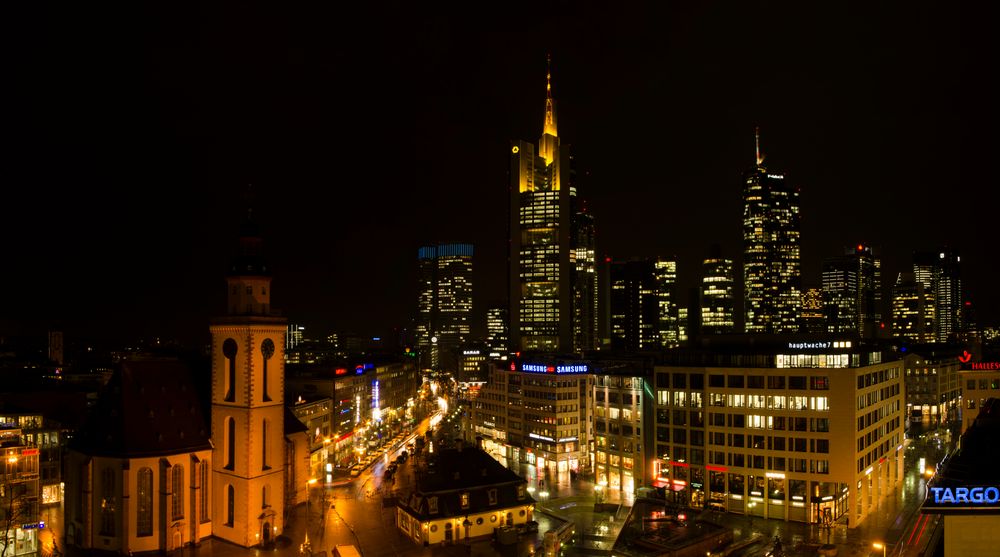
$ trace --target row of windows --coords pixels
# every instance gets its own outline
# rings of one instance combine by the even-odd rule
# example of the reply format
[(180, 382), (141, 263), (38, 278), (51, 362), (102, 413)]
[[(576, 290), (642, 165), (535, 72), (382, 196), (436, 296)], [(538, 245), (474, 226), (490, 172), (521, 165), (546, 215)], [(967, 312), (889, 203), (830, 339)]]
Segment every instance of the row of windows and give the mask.
[(857, 388), (861, 389), (876, 385), (899, 377), (899, 368), (891, 368), (891, 369), (863, 374), (857, 376)]
[(794, 437), (780, 437), (757, 435), (728, 434), (720, 432), (709, 432), (709, 445), (743, 448), (763, 449), (777, 451), (805, 452), (816, 453), (829, 453), (830, 441), (826, 439), (814, 439)]
[[(989, 389), (994, 390), (1000, 389), (1000, 379), (994, 378), (989, 380), (985, 379), (978, 379), (978, 390), (985, 390)], [(977, 390), (977, 380), (967, 380), (966, 390)]]
[[(143, 537), (153, 535), (154, 496), (153, 473), (152, 468), (144, 467), (137, 472), (136, 501), (136, 536)], [(99, 535), (112, 537), (116, 536), (117, 513), (116, 470), (112, 467), (105, 467), (102, 471), (101, 486), (101, 518)], [(185, 470), (183, 465), (175, 464), (170, 467), (169, 477), (171, 498), (169, 512), (172, 521), (183, 520), (185, 515)], [(210, 521), (209, 508), (209, 497), (206, 489), (209, 484), (210, 464), (207, 460), (197, 464), (198, 486), (203, 489), (199, 509), (201, 523)]]
[[(739, 429), (752, 428), (795, 431), (828, 432), (830, 427), (830, 418), (814, 418), (716, 413), (708, 414), (708, 422), (710, 426), (735, 428)], [(704, 412), (694, 411), (687, 412), (679, 410), (670, 411), (665, 409), (658, 409), (656, 415), (657, 424), (682, 426), (687, 425), (694, 427), (704, 427)]]
[(857, 397), (857, 410), (861, 410), (868, 407), (889, 399), (900, 394), (901, 387), (899, 383), (890, 385)]
[[(829, 390), (829, 376), (823, 376), (742, 375), (708, 374), (708, 387), (721, 388), (779, 389), (805, 390), (808, 388), (814, 390)], [(656, 374), (656, 387), (681, 389), (704, 390), (704, 375), (693, 373), (668, 373), (662, 372)]]

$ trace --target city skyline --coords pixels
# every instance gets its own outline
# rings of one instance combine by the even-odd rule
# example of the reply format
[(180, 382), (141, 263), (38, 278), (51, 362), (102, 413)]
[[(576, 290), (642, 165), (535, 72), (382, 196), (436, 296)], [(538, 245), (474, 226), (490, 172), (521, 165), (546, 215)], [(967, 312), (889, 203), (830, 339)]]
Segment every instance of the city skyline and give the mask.
[[(47, 42), (25, 57), (14, 94), (25, 102), (8, 131), (15, 139), (7, 178), (17, 210), (1, 226), (13, 245), (2, 287), (16, 295), (0, 317), (0, 334), (13, 336), (48, 329), (66, 330), (68, 344), (85, 332), (204, 339), (208, 317), (222, 314), (220, 273), (231, 256), (249, 182), (254, 185), (258, 218), (286, 317), (314, 329), (386, 334), (415, 315), (416, 266), (411, 254), (420, 245), (454, 240), (476, 245), (473, 334), (484, 334), (486, 306), (505, 299), (508, 141), (538, 133), (545, 85), (545, 54), (552, 52), (553, 93), (560, 103), (560, 138), (572, 145), (582, 198), (595, 219), (597, 255), (618, 259), (677, 255), (680, 291), (695, 286), (710, 245), (718, 242), (740, 267), (741, 176), (753, 162), (753, 127), (760, 126), (765, 161), (779, 167), (801, 191), (803, 287), (819, 286), (821, 261), (858, 242), (882, 248), (884, 289), (910, 267), (912, 252), (947, 245), (963, 255), (962, 273), (983, 324), (996, 324), (1000, 295), (988, 287), (994, 268), (986, 225), (997, 193), (986, 189), (989, 143), (976, 52), (964, 12), (917, 9), (901, 14), (880, 6), (869, 22), (844, 14), (666, 6), (637, 14), (579, 8), (524, 23), (505, 13), (490, 25), (469, 25), (459, 16), (421, 13), (414, 23), (392, 16), (375, 41), (359, 42), (366, 27), (352, 31), (343, 21), (367, 12), (327, 14), (340, 33), (321, 34), (303, 13), (282, 13), (272, 28), (267, 13), (248, 11), (238, 25), (210, 10), (205, 19), (208, 32), (178, 42), (175, 27), (193, 31), (182, 13), (140, 14), (156, 24), (147, 37), (108, 27), (98, 13), (26, 14), (24, 33), (42, 25)], [(105, 33), (102, 40), (82, 41), (76, 18)], [(132, 53), (119, 51), (115, 39), (141, 39)], [(758, 41), (750, 53), (739, 47), (749, 36)], [(897, 14), (904, 25), (886, 25)]]

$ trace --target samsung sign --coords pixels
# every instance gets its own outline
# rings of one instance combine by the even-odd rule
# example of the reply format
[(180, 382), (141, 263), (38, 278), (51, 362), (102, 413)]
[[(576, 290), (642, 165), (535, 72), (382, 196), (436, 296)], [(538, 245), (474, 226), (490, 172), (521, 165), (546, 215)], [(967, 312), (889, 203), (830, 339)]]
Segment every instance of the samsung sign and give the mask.
[(975, 487), (971, 488), (963, 487), (957, 487), (953, 488), (945, 487), (931, 487), (930, 489), (934, 504), (949, 504), (953, 505), (964, 504), (968, 505), (971, 504), (979, 505), (986, 504), (994, 504), (1000, 501), (1000, 488), (996, 487)]
[(534, 364), (524, 363), (520, 365), (520, 371), (524, 372), (545, 373), (556, 373), (560, 374), (571, 373), (589, 373), (589, 366), (585, 364), (566, 364), (554, 365)]

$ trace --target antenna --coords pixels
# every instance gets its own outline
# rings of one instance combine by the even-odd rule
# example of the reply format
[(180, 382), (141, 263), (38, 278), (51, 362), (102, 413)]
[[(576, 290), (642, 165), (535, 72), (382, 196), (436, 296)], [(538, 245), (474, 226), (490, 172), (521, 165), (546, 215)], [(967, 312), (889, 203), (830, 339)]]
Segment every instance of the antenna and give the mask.
[(760, 153), (759, 130), (759, 126), (755, 128), (755, 145), (756, 159), (756, 163), (759, 167), (762, 164), (763, 160)]

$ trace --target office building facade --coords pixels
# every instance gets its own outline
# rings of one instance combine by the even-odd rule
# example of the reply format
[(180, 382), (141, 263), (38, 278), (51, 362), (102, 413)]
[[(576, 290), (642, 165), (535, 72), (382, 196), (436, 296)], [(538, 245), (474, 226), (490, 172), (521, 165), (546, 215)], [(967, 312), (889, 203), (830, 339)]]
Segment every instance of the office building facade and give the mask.
[(933, 291), (926, 288), (923, 282), (916, 280), (914, 273), (899, 273), (897, 280), (892, 289), (891, 306), (891, 330), (894, 337), (917, 343), (929, 343), (936, 341), (935, 328), (935, 322), (936, 308)]
[(589, 467), (590, 420), (593, 410), (594, 377), (588, 364), (539, 356), (508, 362), (496, 362), (491, 367), (488, 380), (474, 401), (472, 423), (475, 435), (483, 439), (483, 449), (509, 468), (525, 463), (553, 472), (582, 471)]
[(705, 505), (724, 511), (796, 521), (831, 523), (846, 514), (852, 527), (862, 522), (884, 497), (896, 491), (902, 478), (903, 408), (902, 364), (898, 361), (883, 361), (881, 352), (852, 345), (852, 341), (832, 340), (820, 342), (787, 342), (764, 350), (759, 342), (752, 352), (745, 348), (694, 354), (676, 354), (675, 360), (655, 367), (655, 453), (650, 476), (677, 503), (695, 506)]
[(597, 291), (593, 217), (579, 208), (568, 146), (562, 145), (558, 134), (550, 71), (547, 75), (547, 87), (543, 133), (537, 145), (524, 140), (512, 141), (510, 149), (509, 189), (510, 193), (509, 307), (511, 348), (516, 351), (568, 352), (595, 348), (598, 340), (596, 303)]
[(825, 259), (822, 270), (823, 305), (828, 333), (855, 333), (866, 338), (874, 338), (881, 326), (881, 265), (874, 248), (859, 243), (856, 247), (845, 248), (843, 256)]
[(818, 288), (804, 288), (802, 296), (802, 308), (800, 314), (800, 323), (802, 331), (806, 333), (826, 333), (826, 320), (824, 311), (823, 294), (822, 289)]
[(650, 436), (653, 425), (653, 398), (650, 386), (651, 370), (644, 370), (642, 366), (623, 366), (613, 370), (595, 370), (593, 447), (591, 451), (595, 484), (607, 490), (611, 497), (617, 496), (624, 501), (636, 494), (638, 488), (650, 485), (647, 472), (652, 461), (651, 445), (645, 442), (645, 436)]
[(928, 422), (933, 424), (942, 423), (957, 418), (961, 394), (961, 386), (959, 380), (959, 363), (953, 349), (934, 350), (934, 344), (913, 348), (908, 355), (903, 358), (905, 373), (906, 401), (906, 414), (911, 422)]
[(422, 367), (429, 369), (454, 369), (456, 351), (468, 340), (470, 333), (472, 305), (472, 292), (473, 246), (469, 244), (441, 244), (422, 247), (418, 250), (418, 316), (416, 324), (416, 339)]
[(504, 356), (510, 351), (509, 334), (509, 324), (508, 309), (504, 306), (494, 306), (487, 309), (486, 315), (487, 323), (487, 337), (486, 342), (490, 355), (497, 358)]
[(743, 195), (743, 231), (744, 251), (743, 274), (745, 319), (744, 330), (751, 333), (793, 333), (799, 331), (798, 318), (801, 301), (801, 266), (799, 190), (790, 185), (784, 174), (767, 169), (760, 154), (758, 135), (756, 165), (745, 177)]
[(661, 312), (662, 304), (654, 260), (634, 260), (631, 261), (612, 262), (610, 266), (611, 288), (611, 348), (618, 350), (636, 351), (658, 349), (664, 344), (661, 334)]
[(935, 308), (934, 312), (935, 322), (934, 329), (935, 339), (939, 342), (946, 342), (962, 331), (962, 291), (960, 271), (961, 258), (957, 250), (942, 248), (935, 251), (918, 252), (914, 254), (913, 265), (915, 279), (923, 285), (925, 290), (933, 293)]
[(701, 326), (701, 333), (706, 335), (717, 334), (729, 334), (735, 332), (735, 291), (734, 264), (731, 259), (722, 258), (720, 253), (714, 253), (708, 259), (703, 260), (700, 296)]
[(665, 348), (671, 348), (679, 345), (681, 332), (677, 286), (677, 261), (675, 257), (660, 257), (654, 260), (654, 275), (656, 294), (659, 301), (660, 324), (659, 329), (661, 346)]

